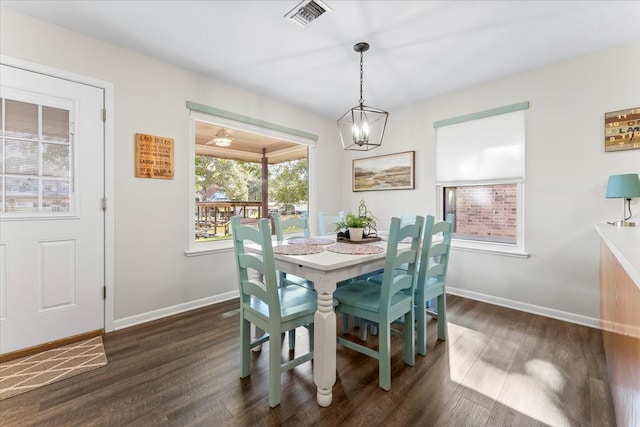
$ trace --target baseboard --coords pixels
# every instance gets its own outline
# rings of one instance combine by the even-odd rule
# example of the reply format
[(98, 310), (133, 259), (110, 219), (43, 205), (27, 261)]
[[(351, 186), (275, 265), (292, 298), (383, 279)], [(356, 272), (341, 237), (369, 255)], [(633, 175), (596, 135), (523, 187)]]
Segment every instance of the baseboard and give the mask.
[(35, 354), (55, 348), (60, 347), (78, 342), (83, 341), (100, 336), (104, 333), (104, 329), (98, 329), (73, 336), (64, 338), (16, 351), (10, 353), (0, 354), (0, 363), (2, 363), (19, 358)]
[[(602, 329), (599, 319), (526, 303), (447, 286), (447, 293), (513, 309), (573, 323), (598, 329)], [(122, 329), (147, 322), (198, 308), (240, 297), (238, 291), (233, 291), (161, 309), (148, 312), (114, 321), (115, 330)]]
[(470, 291), (447, 286), (447, 293), (500, 306), (560, 320), (594, 328), (601, 329), (600, 323), (599, 319), (549, 308), (521, 302)]
[(226, 301), (239, 297), (239, 290), (229, 292), (176, 305), (120, 319), (114, 320), (114, 329), (117, 330), (148, 322), (154, 320), (177, 314), (209, 305)]

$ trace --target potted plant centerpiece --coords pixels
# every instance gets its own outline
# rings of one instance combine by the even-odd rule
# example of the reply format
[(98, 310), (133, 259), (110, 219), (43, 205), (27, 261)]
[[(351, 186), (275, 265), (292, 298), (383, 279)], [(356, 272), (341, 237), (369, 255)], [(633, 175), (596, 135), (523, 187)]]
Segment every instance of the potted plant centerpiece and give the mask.
[(365, 215), (363, 216), (359, 216), (352, 213), (348, 213), (343, 220), (336, 223), (336, 231), (340, 232), (342, 230), (348, 230), (349, 235), (349, 239), (355, 241), (359, 241), (363, 239), (363, 234), (365, 229), (374, 221), (373, 217)]

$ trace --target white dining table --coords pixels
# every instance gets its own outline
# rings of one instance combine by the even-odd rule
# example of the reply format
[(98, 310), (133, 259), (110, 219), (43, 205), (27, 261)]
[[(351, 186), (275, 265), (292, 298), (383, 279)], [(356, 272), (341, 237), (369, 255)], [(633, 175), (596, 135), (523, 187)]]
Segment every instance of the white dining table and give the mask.
[[(276, 269), (286, 273), (290, 273), (313, 282), (314, 288), (318, 294), (318, 307), (314, 317), (314, 356), (313, 373), (314, 381), (317, 387), (317, 400), (319, 405), (325, 407), (330, 406), (332, 402), (332, 388), (336, 381), (336, 316), (333, 304), (333, 296), (337, 283), (357, 276), (375, 271), (384, 267), (387, 242), (382, 241), (367, 243), (361, 243), (357, 245), (374, 245), (383, 248), (382, 252), (374, 254), (356, 255), (331, 252), (325, 249), (319, 253), (307, 255), (288, 255), (274, 254)], [(260, 252), (260, 247), (253, 245), (246, 245), (247, 249), (256, 252)], [(287, 242), (274, 242), (274, 247), (278, 245), (287, 245)]]

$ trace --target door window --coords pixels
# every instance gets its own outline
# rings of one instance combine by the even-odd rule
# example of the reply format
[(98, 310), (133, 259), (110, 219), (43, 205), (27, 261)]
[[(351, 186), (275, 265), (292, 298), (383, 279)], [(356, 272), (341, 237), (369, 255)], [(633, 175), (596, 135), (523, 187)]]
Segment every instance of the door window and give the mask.
[(1, 213), (18, 217), (73, 213), (72, 110), (71, 102), (62, 100), (52, 100), (51, 105), (30, 102), (17, 96), (0, 98), (0, 110), (2, 133), (0, 152), (2, 163), (0, 170), (1, 202)]

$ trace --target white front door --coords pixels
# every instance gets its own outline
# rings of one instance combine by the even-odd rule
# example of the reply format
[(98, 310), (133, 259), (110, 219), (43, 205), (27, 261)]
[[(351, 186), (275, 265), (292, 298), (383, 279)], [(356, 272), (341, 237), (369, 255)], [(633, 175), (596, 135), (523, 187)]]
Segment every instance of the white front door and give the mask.
[(103, 121), (104, 93), (102, 89), (1, 64), (0, 75), (0, 189), (0, 355), (88, 332), (104, 329), (104, 212), (102, 206), (104, 191), (104, 125)]

